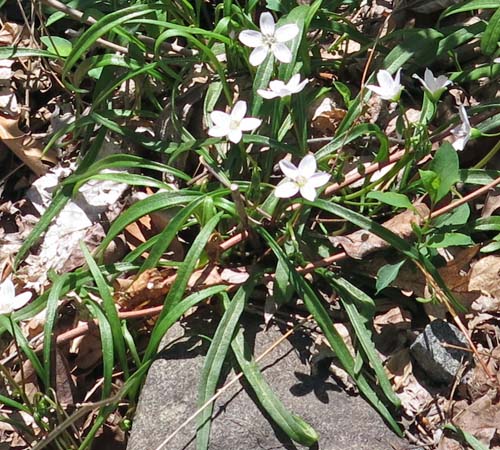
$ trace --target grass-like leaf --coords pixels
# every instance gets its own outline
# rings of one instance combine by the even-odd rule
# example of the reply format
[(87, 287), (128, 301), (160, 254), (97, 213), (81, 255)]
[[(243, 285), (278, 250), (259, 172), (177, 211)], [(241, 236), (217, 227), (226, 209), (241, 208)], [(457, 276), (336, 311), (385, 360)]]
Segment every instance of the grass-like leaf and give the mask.
[[(202, 406), (214, 395), (220, 376), (224, 361), (225, 361), (232, 339), (247, 300), (252, 293), (255, 285), (255, 276), (251, 276), (244, 285), (240, 287), (232, 299), (219, 323), (207, 353), (201, 373), (198, 389), (198, 407)], [(197, 418), (197, 423), (196, 446), (197, 450), (207, 450), (208, 448), (211, 424), (211, 417), (213, 409), (213, 402), (204, 408)]]
[(318, 435), (314, 429), (301, 418), (289, 412), (265, 380), (244, 339), (243, 328), (240, 327), (239, 331), (232, 341), (232, 350), (245, 377), (255, 394), (262, 407), (279, 427), (293, 440), (302, 445), (312, 446), (318, 439)]
[(81, 242), (80, 247), (90, 271), (95, 281), (102, 300), (102, 305), (110, 324), (113, 338), (114, 346), (116, 350), (119, 361), (126, 378), (128, 377), (128, 366), (125, 343), (121, 330), (121, 326), (113, 296), (112, 296), (108, 285), (100, 269), (92, 257), (89, 251), (85, 245)]
[(388, 423), (392, 427), (395, 432), (401, 435), (401, 431), (399, 426), (383, 402), (378, 396), (367, 380), (363, 373), (356, 370), (355, 361), (342, 338), (333, 326), (330, 317), (315, 292), (302, 276), (298, 274), (294, 266), (277, 243), (265, 229), (261, 228), (257, 228), (258, 232), (262, 235), (278, 259), (280, 261), (287, 266), (290, 274), (290, 281), (294, 286), (298, 294), (303, 300), (309, 312), (312, 314), (322, 331), (343, 367), (356, 383), (360, 391)]

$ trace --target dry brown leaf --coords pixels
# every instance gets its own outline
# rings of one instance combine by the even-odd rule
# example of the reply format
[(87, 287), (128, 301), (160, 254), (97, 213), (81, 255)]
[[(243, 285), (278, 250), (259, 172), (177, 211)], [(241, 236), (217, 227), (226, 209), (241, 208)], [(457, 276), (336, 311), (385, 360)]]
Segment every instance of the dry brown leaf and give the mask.
[(92, 321), (88, 322), (89, 328), (87, 334), (74, 340), (71, 346), (72, 353), (78, 353), (75, 362), (76, 367), (82, 370), (87, 370), (91, 369), (101, 362), (102, 364), (102, 348), (99, 330), (96, 324)]
[(498, 209), (500, 208), (500, 192), (497, 188), (495, 190), (488, 192), (487, 198), (481, 214), (481, 218), (489, 217)]
[(496, 396), (496, 390), (490, 390), (487, 394), (480, 398), (464, 409), (453, 408), (454, 418), (453, 422), (456, 426), (469, 433), (478, 439), (489, 448), (491, 440), (495, 436), (500, 425), (500, 405)]
[(496, 255), (491, 255), (480, 259), (472, 265), (470, 273), (470, 280), (468, 286), (468, 290), (477, 290), (488, 296), (496, 299), (500, 301), (500, 256)]
[(117, 291), (115, 294), (115, 300), (122, 310), (133, 310), (145, 306), (154, 306), (162, 304), (175, 278), (176, 271), (172, 268), (161, 269), (161, 270), (155, 268), (146, 270), (139, 275), (130, 285), (125, 291)]
[[(388, 243), (371, 232), (364, 230), (360, 230), (345, 236), (332, 237), (330, 239), (334, 244), (342, 246), (347, 254), (352, 258), (357, 259), (361, 259), (371, 253), (391, 247)], [(409, 239), (413, 236), (412, 224), (421, 224), (423, 220), (429, 213), (429, 208), (424, 204), (415, 205), (417, 213), (409, 210), (399, 214), (382, 224), (386, 228), (394, 233), (402, 239)]]
[(5, 145), (39, 177), (47, 172), (47, 167), (42, 163), (42, 159), (51, 162), (55, 164), (56, 159), (48, 155), (42, 155), (42, 147), (41, 143), (32, 138), (29, 134), (25, 134), (20, 131), (18, 127), (18, 119), (0, 115), (0, 138)]
[(70, 369), (67, 358), (61, 351), (57, 345), (54, 346), (55, 360), (55, 370), (52, 372), (55, 379), (53, 384), (55, 388), (58, 403), (64, 407), (73, 406), (75, 402), (76, 387), (72, 378)]

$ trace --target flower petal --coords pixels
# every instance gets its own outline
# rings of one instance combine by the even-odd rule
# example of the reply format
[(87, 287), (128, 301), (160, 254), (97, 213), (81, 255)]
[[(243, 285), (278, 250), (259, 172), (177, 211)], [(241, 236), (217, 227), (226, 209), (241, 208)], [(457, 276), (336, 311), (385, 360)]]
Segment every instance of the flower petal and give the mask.
[(295, 182), (287, 180), (285, 180), (278, 185), (277, 185), (274, 191), (274, 195), (279, 198), (288, 198), (292, 197), (297, 194), (298, 190), (299, 192), (299, 187)]
[(289, 41), (293, 39), (298, 35), (299, 31), (299, 27), (295, 24), (286, 24), (276, 29), (274, 35), (277, 42), (281, 42), (281, 43)]
[(230, 120), (237, 122), (240, 122), (245, 116), (247, 109), (247, 105), (245, 101), (241, 100), (238, 100), (234, 105), (231, 111), (230, 118)]
[(422, 85), (425, 89), (429, 89), (428, 88), (426, 81), (424, 81), (421, 77), (416, 74), (415, 75), (414, 73), (412, 77), (418, 80)]
[(313, 175), (316, 171), (317, 165), (314, 155), (310, 154), (308, 154), (303, 158), (299, 164), (298, 169), (299, 175), (307, 179), (308, 179), (313, 176)]
[(234, 143), (238, 143), (241, 141), (242, 137), (242, 131), (238, 128), (234, 129), (231, 129), (228, 133), (227, 135), (229, 140)]
[(303, 81), (299, 83), (294, 86), (290, 86), (290, 82), (288, 87), (291, 92), (295, 94), (301, 92), (309, 81), (308, 79), (304, 79)]
[(261, 46), (263, 44), (262, 35), (260, 32), (252, 30), (244, 30), (240, 32), (239, 37), (240, 42), (241, 42), (245, 45), (253, 48)]
[(10, 303), (15, 296), (15, 287), (11, 276), (8, 276), (0, 285), (0, 303), (4, 304), (5, 303)]
[(329, 174), (325, 172), (317, 172), (312, 175), (309, 179), (307, 183), (308, 184), (315, 188), (316, 188), (320, 187), (324, 185), (328, 182), (330, 178), (330, 174)]
[(387, 92), (386, 89), (376, 85), (366, 85), (366, 89), (367, 88), (372, 91), (379, 95), (381, 97), (385, 99), (386, 97)]
[(292, 60), (292, 54), (290, 50), (285, 44), (281, 43), (277, 43), (273, 44), (271, 49), (274, 55), (280, 62), (285, 63), (290, 63)]
[(393, 84), (398, 85), (400, 84), (401, 74), (402, 69), (400, 68), (395, 75), (394, 79), (393, 80)]
[(249, 60), (250, 64), (253, 66), (257, 66), (261, 64), (265, 59), (267, 55), (269, 50), (269, 46), (259, 46), (254, 49), (250, 55)]
[(11, 304), (12, 310), (16, 310), (22, 307), (30, 300), (32, 296), (31, 292), (27, 291), (17, 295)]
[(462, 151), (467, 143), (469, 139), (469, 138), (468, 134), (467, 136), (463, 136), (456, 139), (452, 144), (453, 147), (458, 151)]
[(269, 84), (269, 89), (277, 93), (281, 91), (284, 87), (285, 89), (285, 84), (283, 81), (279, 80), (271, 80)]
[(282, 160), (278, 162), (281, 170), (286, 177), (291, 179), (294, 180), (299, 174), (297, 167), (292, 163), (285, 159)]
[(300, 193), (305, 200), (314, 201), (316, 198), (317, 194), (315, 189), (314, 188), (310, 183), (307, 183), (301, 187), (300, 188)]
[(460, 105), (459, 108), (459, 114), (462, 121), (468, 131), (470, 131), (470, 124), (469, 120), (465, 107), (462, 105)]
[(219, 126), (215, 126), (210, 128), (209, 127), (208, 134), (209, 136), (216, 137), (222, 137), (228, 135), (229, 131), (229, 128), (227, 127)]
[(269, 12), (265, 12), (260, 15), (260, 20), (259, 22), (261, 31), (264, 35), (273, 36), (275, 32), (275, 22), (273, 17), (271, 13)]
[(210, 113), (210, 117), (213, 123), (217, 126), (227, 126), (228, 122), (230, 119), (230, 115), (224, 112), (220, 111), (213, 111)]
[(378, 71), (377, 76), (377, 80), (379, 84), (380, 87), (383, 88), (387, 89), (393, 85), (394, 81), (392, 77), (388, 71), (383, 69)]
[(260, 96), (266, 99), (271, 99), (275, 98), (279, 96), (279, 94), (269, 90), (258, 89), (257, 92)]
[(260, 126), (262, 122), (262, 120), (257, 118), (249, 117), (242, 119), (240, 123), (240, 130), (245, 131), (250, 131), (254, 130)]

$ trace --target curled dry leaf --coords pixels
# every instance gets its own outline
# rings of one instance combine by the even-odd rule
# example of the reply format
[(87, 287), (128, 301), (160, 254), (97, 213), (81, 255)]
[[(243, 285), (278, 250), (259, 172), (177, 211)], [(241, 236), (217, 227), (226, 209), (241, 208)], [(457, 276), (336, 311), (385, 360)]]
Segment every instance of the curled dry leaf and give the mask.
[[(366, 230), (360, 230), (346, 236), (330, 237), (331, 242), (337, 245), (341, 245), (350, 257), (356, 259), (361, 259), (370, 253), (389, 248), (389, 244), (378, 236)], [(424, 204), (415, 205), (416, 212), (408, 210), (395, 216), (382, 224), (386, 228), (394, 233), (402, 239), (409, 239), (413, 236), (412, 224), (416, 224), (420, 225), (425, 217), (429, 214), (429, 208)]]
[(31, 136), (20, 131), (18, 127), (18, 119), (0, 115), (0, 140), (22, 161), (38, 176), (45, 174), (48, 168), (42, 163), (42, 159), (53, 163), (57, 162), (51, 154), (42, 155), (42, 144), (36, 140)]

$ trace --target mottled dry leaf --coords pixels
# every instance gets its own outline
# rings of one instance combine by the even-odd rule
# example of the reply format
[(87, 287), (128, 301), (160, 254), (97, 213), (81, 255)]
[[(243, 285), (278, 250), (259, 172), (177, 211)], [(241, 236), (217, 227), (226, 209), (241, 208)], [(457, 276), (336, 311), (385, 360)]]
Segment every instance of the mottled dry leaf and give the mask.
[(385, 363), (386, 371), (390, 380), (392, 380), (393, 388), (396, 392), (400, 390), (410, 382), (410, 375), (412, 372), (412, 364), (409, 349), (407, 348), (403, 348), (392, 354)]
[(464, 410), (460, 410), (454, 408), (453, 412), (455, 418), (453, 422), (458, 427), (474, 436), (490, 449), (490, 443), (500, 426), (500, 406), (496, 394), (496, 390), (491, 390), (485, 395), (475, 401)]
[[(330, 237), (331, 242), (337, 245), (341, 245), (349, 256), (355, 259), (361, 259), (371, 253), (390, 247), (388, 243), (371, 232), (364, 230), (360, 230), (346, 236)], [(423, 220), (429, 213), (429, 208), (424, 204), (420, 204), (415, 206), (417, 213), (409, 210), (399, 214), (382, 224), (386, 228), (394, 233), (402, 239), (409, 239), (413, 236), (412, 224), (421, 224)]]
[(500, 300), (500, 256), (496, 255), (491, 255), (480, 259), (472, 265), (470, 273), (470, 280), (468, 286), (469, 290), (477, 290), (490, 297)]
[(133, 310), (145, 306), (154, 306), (162, 304), (175, 278), (176, 269), (168, 268), (160, 270), (155, 268), (144, 271), (135, 279), (125, 291), (119, 291), (115, 293), (115, 302), (124, 310)]
[(242, 284), (246, 282), (249, 277), (248, 271), (246, 267), (238, 267), (230, 269), (228, 268), (222, 270), (220, 274), (221, 279), (229, 284)]
[(42, 151), (43, 147), (41, 143), (37, 141), (29, 135), (20, 131), (18, 127), (18, 119), (0, 115), (0, 138), (3, 143), (38, 176), (45, 174), (48, 168), (42, 163), (41, 159), (55, 163), (55, 158), (49, 155), (42, 155)]
[(489, 192), (482, 211), (481, 216), (483, 218), (490, 217), (500, 206), (500, 191), (498, 189)]

